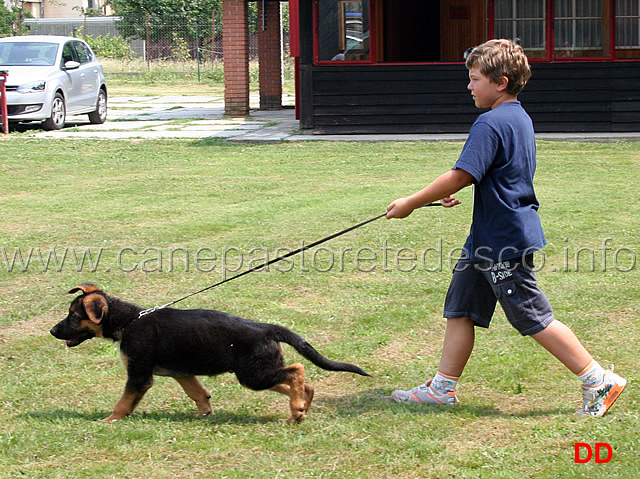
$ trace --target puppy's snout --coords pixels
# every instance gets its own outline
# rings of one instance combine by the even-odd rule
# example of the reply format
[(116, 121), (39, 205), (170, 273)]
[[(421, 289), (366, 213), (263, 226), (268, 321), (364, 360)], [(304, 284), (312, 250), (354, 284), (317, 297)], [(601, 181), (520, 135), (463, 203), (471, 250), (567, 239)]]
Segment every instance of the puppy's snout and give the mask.
[(50, 329), (50, 334), (59, 339), (63, 339), (61, 338), (60, 337), (60, 329), (61, 331), (60, 322)]

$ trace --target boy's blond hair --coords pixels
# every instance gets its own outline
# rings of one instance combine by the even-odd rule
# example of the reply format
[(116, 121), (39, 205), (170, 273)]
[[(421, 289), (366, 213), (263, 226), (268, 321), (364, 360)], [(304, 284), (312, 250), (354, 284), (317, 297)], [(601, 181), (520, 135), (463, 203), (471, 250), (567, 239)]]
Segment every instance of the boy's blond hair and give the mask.
[(466, 59), (466, 67), (469, 69), (474, 68), (479, 68), (481, 73), (494, 83), (498, 83), (499, 77), (505, 76), (508, 80), (507, 92), (517, 96), (524, 88), (531, 75), (530, 67), (526, 56), (521, 46), (510, 40), (502, 39), (490, 40), (474, 48), (469, 54)]

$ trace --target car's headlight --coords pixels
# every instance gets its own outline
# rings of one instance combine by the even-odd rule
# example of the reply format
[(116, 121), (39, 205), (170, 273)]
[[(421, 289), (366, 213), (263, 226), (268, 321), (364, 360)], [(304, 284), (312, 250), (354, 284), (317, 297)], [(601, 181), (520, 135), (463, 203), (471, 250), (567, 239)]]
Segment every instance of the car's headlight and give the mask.
[(39, 81), (26, 84), (20, 85), (17, 90), (20, 93), (35, 93), (44, 92), (46, 85), (46, 81), (43, 80)]

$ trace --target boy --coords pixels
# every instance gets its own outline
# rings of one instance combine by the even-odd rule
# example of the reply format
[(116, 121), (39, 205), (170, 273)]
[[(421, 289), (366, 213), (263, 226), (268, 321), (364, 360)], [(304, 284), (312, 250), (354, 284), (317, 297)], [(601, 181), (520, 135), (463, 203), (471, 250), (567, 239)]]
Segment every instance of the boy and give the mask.
[(583, 408), (577, 412), (602, 417), (625, 388), (626, 380), (610, 371), (606, 371), (595, 361), (568, 327), (554, 318), (551, 306), (545, 295), (537, 287), (532, 257), (534, 252), (542, 248), (546, 243), (537, 211), (539, 206), (533, 187), (536, 159), (535, 137), (531, 120), (517, 100), (531, 74), (527, 58), (521, 47), (508, 40), (491, 40), (473, 49), (466, 60), (470, 81), (468, 85), (477, 108), (492, 108), (476, 120), (461, 154), (453, 169), (442, 175), (422, 190), (408, 197), (396, 200), (387, 207), (387, 218), (404, 218), (420, 205), (439, 200), (448, 208), (461, 203), (452, 195), (471, 183), (474, 190), (473, 222), (460, 259), (455, 268), (445, 302), (444, 315), (447, 321), (442, 353), (437, 373), (431, 380), (410, 390), (393, 390), (392, 397), (396, 402), (452, 405), (459, 402), (454, 389), (473, 350), (475, 327), (488, 327), (498, 299), (510, 323), (523, 335), (530, 335), (582, 380)]

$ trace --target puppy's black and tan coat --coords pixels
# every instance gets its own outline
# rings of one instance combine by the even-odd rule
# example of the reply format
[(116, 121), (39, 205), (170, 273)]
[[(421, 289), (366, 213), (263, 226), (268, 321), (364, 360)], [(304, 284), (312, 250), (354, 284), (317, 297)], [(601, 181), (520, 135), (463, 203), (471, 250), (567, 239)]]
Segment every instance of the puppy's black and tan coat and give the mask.
[(235, 373), (240, 383), (253, 390), (270, 390), (287, 395), (290, 400), (291, 415), (288, 422), (300, 422), (305, 418), (314, 395), (314, 388), (304, 384), (304, 368), (299, 362), (286, 367), (280, 342), (291, 344), (302, 356), (325, 370), (353, 372), (368, 377), (366, 372), (354, 365), (330, 360), (321, 355), (301, 337), (285, 327), (255, 322), (215, 310), (179, 310), (166, 308), (138, 318), (143, 308), (107, 295), (95, 285), (86, 283), (72, 289), (69, 293), (83, 292), (71, 304), (68, 316), (51, 329), (51, 334), (72, 347), (94, 337), (108, 338), (120, 343), (121, 353), (128, 375), (124, 393), (116, 404), (112, 413), (105, 421), (117, 420), (131, 413), (152, 385), (154, 375), (174, 377), (197, 406), (200, 415), (211, 414), (210, 395), (196, 376), (201, 375), (212, 376), (227, 372)]

